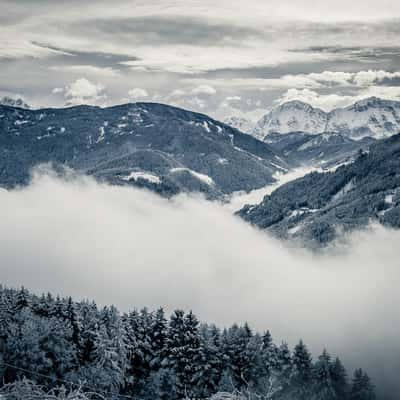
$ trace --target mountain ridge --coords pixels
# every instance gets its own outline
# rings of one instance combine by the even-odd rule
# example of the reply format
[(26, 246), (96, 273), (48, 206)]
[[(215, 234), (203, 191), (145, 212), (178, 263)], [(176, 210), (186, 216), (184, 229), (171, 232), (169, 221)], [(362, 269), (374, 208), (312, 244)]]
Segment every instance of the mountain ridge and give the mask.
[(245, 206), (238, 214), (245, 220), (262, 229), (268, 230), (280, 237), (301, 240), (308, 246), (323, 247), (338, 237), (338, 232), (349, 231), (367, 226), (372, 220), (394, 228), (400, 228), (400, 134), (377, 142), (369, 147), (368, 151), (361, 152), (356, 160), (352, 163), (341, 166), (334, 171), (322, 173), (314, 172), (281, 186), (270, 195), (265, 196), (262, 202), (255, 206)]
[(284, 134), (299, 131), (315, 134), (327, 133), (329, 132), (345, 134), (351, 138), (358, 140), (368, 136), (378, 139), (391, 136), (400, 132), (400, 101), (388, 100), (376, 97), (371, 97), (359, 100), (346, 107), (339, 107), (327, 112), (308, 103), (298, 100), (294, 100), (280, 104), (271, 110), (258, 120), (251, 134), (260, 140), (264, 140), (269, 133), (279, 133)]
[[(183, 191), (200, 191), (211, 197), (219, 197), (237, 190), (250, 190), (274, 182), (273, 173), (290, 168), (285, 160), (267, 144), (211, 118), (206, 115), (159, 103), (129, 103), (110, 107), (103, 107), (84, 105), (61, 108), (50, 108), (30, 110), (0, 105), (0, 140), (3, 156), (0, 160), (0, 184), (8, 188), (29, 182), (29, 170), (37, 164), (53, 161), (112, 183), (144, 186), (168, 196)], [(149, 178), (151, 174), (159, 179)]]

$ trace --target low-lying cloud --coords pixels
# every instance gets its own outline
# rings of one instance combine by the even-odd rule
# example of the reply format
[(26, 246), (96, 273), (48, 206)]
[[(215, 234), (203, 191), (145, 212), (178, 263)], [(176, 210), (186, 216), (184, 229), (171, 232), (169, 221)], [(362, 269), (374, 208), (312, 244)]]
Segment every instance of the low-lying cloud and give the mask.
[(0, 281), (8, 285), (17, 286), (23, 285), (37, 292), (50, 291), (79, 298), (93, 298), (101, 304), (113, 303), (124, 310), (142, 306), (193, 309), (201, 319), (223, 325), (246, 321), (260, 331), (270, 329), (277, 340), (286, 339), (292, 346), (301, 336), (316, 354), (326, 347), (333, 353), (341, 356), (349, 368), (360, 365), (370, 371), (378, 384), (400, 390), (396, 377), (400, 364), (400, 323), (398, 315), (400, 272), (398, 254), (400, 232), (376, 226), (349, 236), (346, 246), (336, 246), (320, 255), (299, 249), (291, 249), (279, 241), (247, 225), (219, 204), (184, 195), (168, 200), (139, 189), (104, 185), (83, 177), (62, 178), (47, 173), (35, 175), (29, 187), (11, 191), (0, 190)]

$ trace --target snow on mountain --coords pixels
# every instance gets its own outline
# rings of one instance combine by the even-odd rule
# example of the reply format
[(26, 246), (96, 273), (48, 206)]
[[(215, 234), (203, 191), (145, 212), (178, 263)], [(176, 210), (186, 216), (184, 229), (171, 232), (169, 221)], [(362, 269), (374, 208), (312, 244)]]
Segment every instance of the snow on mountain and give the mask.
[(359, 101), (348, 107), (334, 110), (329, 113), (329, 118), (327, 130), (335, 132), (342, 132), (355, 139), (359, 139), (363, 137), (370, 136), (378, 139), (391, 136), (400, 132), (400, 102), (380, 99), (375, 97), (372, 97), (367, 99)]
[(232, 116), (226, 119), (225, 118), (224, 123), (245, 133), (252, 133), (255, 127), (255, 124), (250, 120), (243, 117), (240, 117)]
[(328, 132), (344, 134), (353, 139), (359, 140), (364, 137), (372, 137), (378, 139), (391, 136), (400, 132), (400, 102), (380, 99), (375, 97), (371, 97), (357, 102), (347, 107), (335, 109), (329, 112), (325, 112), (306, 103), (299, 101), (291, 101), (280, 105), (267, 114), (258, 121), (252, 134), (257, 137), (264, 137), (271, 133), (279, 133), (283, 134), (300, 131), (306, 132), (312, 134), (318, 134)]
[(19, 98), (13, 98), (8, 96), (4, 96), (4, 97), (0, 99), (0, 105), (15, 107), (19, 108), (30, 109), (30, 107), (23, 99)]
[(135, 103), (103, 108), (83, 105), (69, 108), (29, 110), (0, 105), (0, 144), (3, 154), (0, 158), (0, 185), (7, 188), (27, 184), (30, 178), (30, 170), (38, 164), (51, 162), (114, 184), (134, 185), (147, 188), (167, 197), (183, 192), (202, 192), (209, 198), (220, 198), (240, 190), (248, 191), (262, 187), (275, 181), (274, 173), (290, 168), (283, 156), (269, 145), (205, 115), (157, 103)]
[(308, 104), (300, 101), (295, 100), (280, 105), (268, 113), (258, 121), (254, 130), (253, 135), (259, 137), (264, 137), (271, 132), (286, 133), (301, 131), (315, 134), (322, 133), (325, 131), (327, 123), (327, 114), (321, 109), (315, 108)]
[(385, 139), (380, 140), (371, 145), (368, 152), (361, 152), (353, 163), (345, 163), (341, 166), (324, 173), (310, 173), (299, 179), (286, 183), (265, 197), (259, 205), (247, 205), (240, 210), (239, 215), (247, 221), (262, 229), (266, 229), (280, 237), (300, 239), (304, 245), (312, 247), (324, 246), (336, 238), (339, 232), (347, 232), (364, 227), (374, 221), (390, 227), (400, 229), (400, 176), (398, 172), (400, 168), (400, 134)]

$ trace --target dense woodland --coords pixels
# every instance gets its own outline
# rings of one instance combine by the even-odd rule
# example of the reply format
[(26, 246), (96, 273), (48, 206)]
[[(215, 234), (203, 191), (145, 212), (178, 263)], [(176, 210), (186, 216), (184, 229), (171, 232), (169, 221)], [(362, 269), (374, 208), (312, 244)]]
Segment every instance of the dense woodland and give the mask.
[[(50, 294), (39, 296), (31, 294), (24, 288), (17, 290), (0, 287), (0, 374), (2, 381), (0, 397), (11, 399), (46, 398), (90, 399), (94, 392), (106, 399), (128, 398), (148, 400), (173, 400), (185, 398), (203, 399), (228, 393), (239, 398), (256, 399), (331, 400), (335, 399), (370, 400), (375, 398), (373, 385), (366, 373), (359, 369), (349, 378), (339, 358), (332, 357), (325, 349), (315, 361), (302, 340), (291, 350), (286, 343), (275, 344), (269, 331), (261, 334), (252, 331), (247, 323), (221, 330), (213, 325), (201, 324), (193, 313), (176, 309), (168, 319), (163, 310), (150, 311), (145, 309), (122, 313), (112, 306), (99, 309), (93, 301), (74, 302), (71, 298), (54, 297)], [(53, 397), (45, 397), (50, 391)]]

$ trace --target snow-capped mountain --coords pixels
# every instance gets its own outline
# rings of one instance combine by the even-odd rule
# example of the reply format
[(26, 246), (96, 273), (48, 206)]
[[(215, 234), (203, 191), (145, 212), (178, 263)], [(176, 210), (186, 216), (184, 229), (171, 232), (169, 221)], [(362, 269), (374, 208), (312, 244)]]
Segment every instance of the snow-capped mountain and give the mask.
[(182, 191), (205, 193), (208, 197), (215, 198), (240, 190), (247, 191), (264, 186), (274, 181), (273, 175), (278, 171), (282, 172), (289, 168), (280, 153), (273, 150), (269, 145), (205, 115), (158, 103), (135, 103), (105, 108), (89, 106), (78, 106), (69, 108), (29, 110), (7, 106), (0, 106), (0, 146), (2, 153), (0, 160), (0, 186), (11, 187), (28, 183), (31, 168), (38, 164), (52, 162), (115, 184), (144, 186), (168, 197)]
[(250, 120), (243, 117), (240, 117), (232, 116), (230, 117), (225, 119), (223, 122), (228, 125), (241, 131), (242, 132), (250, 134), (252, 133), (255, 127), (255, 123)]
[(391, 136), (400, 132), (400, 102), (380, 99), (375, 97), (371, 97), (357, 102), (350, 106), (341, 109), (337, 109), (330, 111), (326, 131), (341, 132), (355, 139), (370, 136), (378, 139)]
[(321, 109), (315, 108), (308, 104), (300, 101), (291, 101), (280, 105), (268, 113), (258, 121), (252, 134), (257, 137), (263, 137), (272, 132), (286, 134), (284, 133), (296, 132), (300, 131), (315, 134), (323, 133), (325, 131), (327, 123), (327, 114)]
[(0, 99), (0, 105), (2, 105), (20, 108), (29, 109), (30, 109), (30, 107), (23, 99), (19, 98), (14, 98), (7, 96), (5, 96)]
[(400, 132), (400, 102), (380, 99), (375, 97), (372, 97), (367, 99), (361, 100), (347, 107), (335, 109), (329, 112), (325, 112), (306, 103), (299, 101), (291, 101), (280, 105), (267, 114), (259, 120), (252, 134), (257, 137), (264, 137), (271, 133), (279, 133), (283, 134), (300, 131), (306, 132), (312, 134), (317, 134), (329, 132), (343, 134), (353, 139), (358, 140), (365, 137), (372, 137), (376, 139), (388, 137)]

